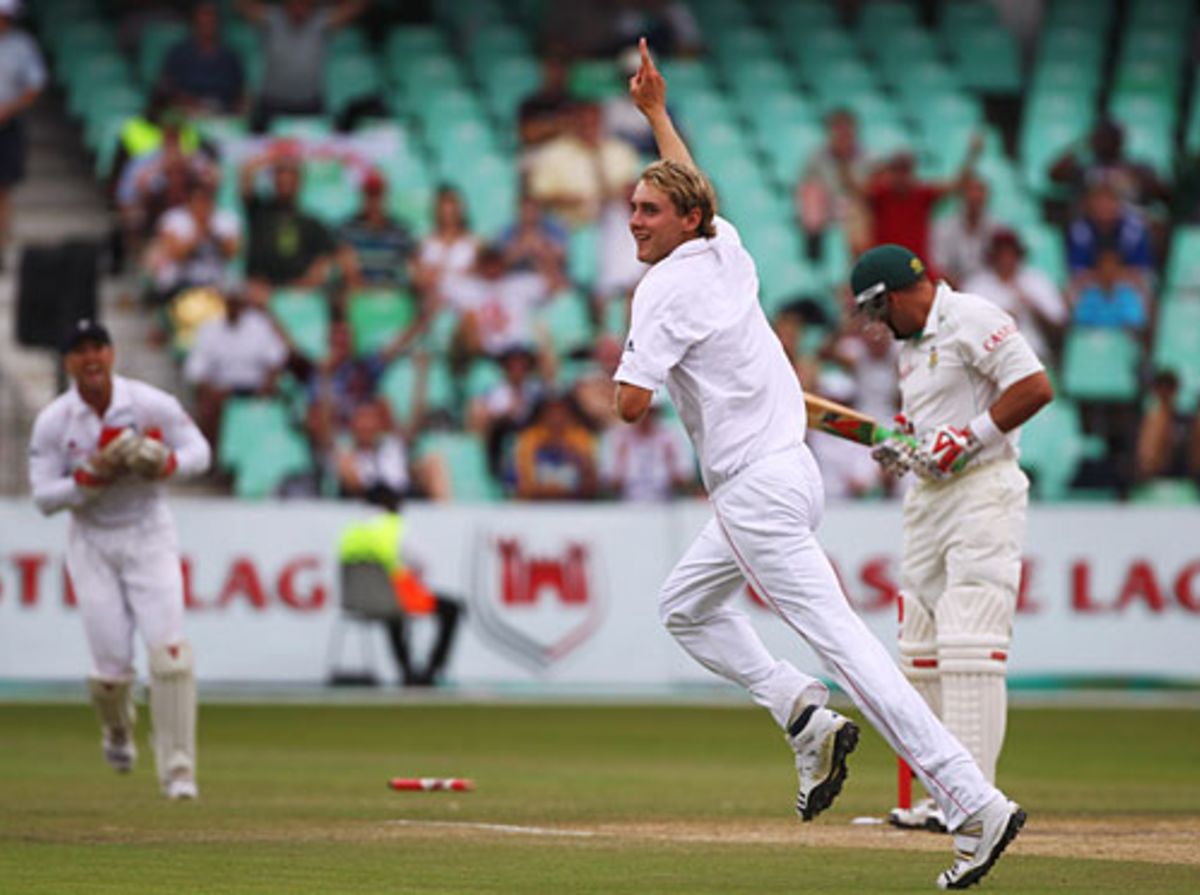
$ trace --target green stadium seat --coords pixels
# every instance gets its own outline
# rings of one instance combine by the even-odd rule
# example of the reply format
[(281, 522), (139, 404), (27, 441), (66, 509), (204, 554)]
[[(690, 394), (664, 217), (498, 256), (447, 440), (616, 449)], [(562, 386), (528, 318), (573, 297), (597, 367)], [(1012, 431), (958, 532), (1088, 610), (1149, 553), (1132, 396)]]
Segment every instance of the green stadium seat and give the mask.
[(478, 358), (471, 363), (466, 372), (465, 376), (464, 395), (467, 400), (472, 400), (480, 398), (504, 381), (504, 375), (500, 366), (496, 361), (489, 358)]
[(458, 324), (457, 315), (450, 310), (443, 308), (433, 312), (432, 318), (418, 340), (418, 344), (422, 350), (436, 356), (443, 357), (448, 353)]
[(390, 290), (360, 290), (350, 296), (347, 303), (347, 321), (350, 327), (355, 354), (360, 356), (381, 350), (412, 322), (416, 314), (415, 300), (408, 293)]
[(188, 36), (189, 28), (181, 22), (158, 21), (144, 24), (140, 30), (138, 50), (138, 73), (142, 83), (149, 88), (158, 83), (161, 74), (162, 66), (168, 52), (174, 45)]
[(692, 0), (690, 5), (705, 35), (712, 33), (750, 26), (751, 20), (747, 7), (739, 0)]
[(371, 57), (354, 55), (328, 59), (325, 72), (325, 86), (327, 107), (332, 114), (337, 115), (348, 106), (357, 101), (381, 94), (383, 87), (383, 78)]
[(860, 40), (870, 49), (885, 45), (889, 36), (901, 30), (914, 28), (918, 26), (916, 11), (912, 4), (898, 0), (877, 0), (862, 5), (857, 30)]
[(1185, 34), (1194, 14), (1193, 5), (1185, 0), (1138, 0), (1129, 6), (1127, 27), (1132, 31), (1147, 29), (1160, 30), (1177, 33), (1181, 35)]
[(568, 89), (571, 95), (582, 100), (598, 100), (619, 94), (625, 86), (615, 63), (609, 60), (580, 60), (572, 63), (568, 76)]
[(1067, 282), (1066, 253), (1064, 238), (1062, 232), (1054, 226), (1040, 222), (1035, 224), (1028, 224), (1022, 228), (1021, 233), (1028, 250), (1028, 262), (1053, 280), (1060, 288), (1065, 287)]
[(1200, 225), (1190, 225), (1176, 228), (1171, 243), (1165, 277), (1165, 285), (1168, 292), (1187, 292), (1200, 294)]
[(956, 36), (961, 33), (978, 31), (1000, 26), (1000, 20), (993, 4), (984, 0), (957, 0), (957, 2), (942, 4), (939, 28), (946, 36)]
[(1042, 500), (1060, 500), (1066, 497), (1082, 460), (1100, 457), (1105, 449), (1101, 440), (1084, 434), (1076, 404), (1068, 398), (1058, 397), (1022, 426), (1020, 438), (1020, 464), (1031, 474), (1033, 495)]
[(269, 398), (234, 398), (227, 399), (223, 409), (217, 457), (220, 466), (235, 473), (234, 493), (240, 497), (265, 497), (273, 493), (288, 475), (304, 471), (311, 466), (311, 457), (303, 437), (294, 429), (287, 408), (281, 400)]
[(1190, 480), (1174, 479), (1159, 479), (1135, 487), (1130, 496), (1133, 503), (1138, 504), (1162, 506), (1190, 506), (1200, 503), (1200, 487)]
[(830, 61), (819, 81), (810, 85), (814, 92), (826, 107), (832, 104), (847, 104), (854, 98), (865, 93), (874, 92), (877, 88), (876, 78), (872, 71), (859, 60), (849, 59)]
[(1139, 392), (1138, 372), (1140, 349), (1134, 337), (1125, 331), (1113, 329), (1073, 327), (1068, 333), (1063, 353), (1062, 382), (1064, 392), (1074, 400), (1120, 403), (1132, 402)]
[[(420, 372), (417, 361), (411, 356), (404, 356), (393, 361), (381, 379), (379, 385), (379, 392), (388, 403), (396, 419), (405, 425), (415, 422), (412, 418), (418, 407), (418, 389), (420, 385)], [(427, 360), (424, 376), (423, 405), (426, 411), (438, 410), (455, 414), (459, 404), (450, 369), (444, 360), (433, 358)]]
[(1200, 301), (1192, 297), (1175, 297), (1162, 303), (1157, 323), (1155, 340), (1152, 352), (1153, 366), (1157, 369), (1171, 369), (1178, 375), (1180, 380), (1177, 408), (1189, 414), (1194, 411), (1200, 398)]
[(464, 432), (436, 432), (422, 436), (415, 453), (422, 458), (433, 456), (438, 457), (446, 466), (449, 474), (452, 500), (463, 502), (492, 502), (502, 498), (502, 489), (490, 474), (485, 448), (478, 436)]
[(989, 30), (961, 35), (950, 49), (955, 57), (955, 70), (959, 83), (965, 88), (987, 93), (1012, 94), (1020, 91), (1022, 82), (1020, 53), (1015, 37), (1005, 29)]
[(1115, 10), (1111, 0), (1058, 0), (1048, 5), (1045, 28), (1089, 28), (1101, 33), (1106, 31), (1111, 22)]
[(350, 25), (336, 29), (331, 35), (327, 46), (329, 55), (331, 61), (346, 57), (365, 56), (370, 54), (370, 43), (366, 33), (360, 25)]
[(1040, 115), (1027, 113), (1020, 137), (1020, 156), (1027, 186), (1038, 196), (1046, 195), (1052, 189), (1048, 177), (1049, 167), (1068, 147), (1088, 134), (1091, 130), (1093, 114), (1090, 109), (1073, 106), (1065, 106), (1060, 109), (1047, 111)]
[(599, 228), (594, 225), (584, 225), (571, 231), (568, 237), (566, 264), (569, 277), (574, 283), (586, 286), (594, 282), (597, 276), (599, 261)]
[(447, 49), (444, 33), (434, 25), (402, 25), (393, 27), (388, 33), (384, 45), (384, 57), (388, 62), (389, 70), (393, 59), (407, 59), (420, 54), (436, 54), (445, 53)]
[(544, 330), (557, 355), (561, 357), (569, 356), (579, 351), (587, 351), (593, 342), (594, 334), (586, 298), (582, 293), (571, 290), (566, 290), (552, 297), (549, 302), (535, 314), (535, 327)]
[(291, 289), (280, 289), (273, 292), (270, 298), (270, 308), (295, 347), (308, 359), (319, 362), (328, 355), (330, 314), (328, 299), (320, 292), (315, 290)]
[(1049, 58), (1039, 61), (1033, 72), (1030, 88), (1034, 95), (1044, 92), (1066, 94), (1091, 100), (1098, 94), (1102, 78), (1101, 69), (1097, 66), (1080, 65), (1077, 61), (1069, 58)]

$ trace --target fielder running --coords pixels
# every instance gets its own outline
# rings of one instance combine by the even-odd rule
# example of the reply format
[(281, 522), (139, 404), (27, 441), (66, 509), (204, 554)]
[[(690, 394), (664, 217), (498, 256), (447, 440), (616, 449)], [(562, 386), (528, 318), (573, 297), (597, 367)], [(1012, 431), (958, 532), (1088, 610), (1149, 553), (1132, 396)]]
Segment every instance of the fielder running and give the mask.
[[(859, 310), (886, 324), (903, 344), (899, 354), (902, 424), (921, 442), (931, 461), (914, 467), (922, 478), (905, 496), (899, 652), (902, 671), (954, 735), (967, 747), (987, 780), (993, 783), (1006, 723), (1006, 668), (1019, 582), (1029, 483), (1017, 464), (1019, 427), (1052, 399), (1052, 387), (1042, 365), (1008, 314), (983, 298), (931, 282), (920, 259), (905, 247), (884, 244), (865, 252), (852, 270), (851, 283)], [(945, 819), (932, 799), (893, 810), (888, 818), (895, 826), (945, 830)], [(890, 450), (876, 459), (893, 473), (904, 474), (904, 454)]]
[(642, 418), (656, 390), (665, 384), (695, 447), (715, 515), (671, 573), (659, 594), (661, 618), (682, 647), (706, 668), (745, 687), (784, 730), (794, 752), (799, 781), (797, 811), (807, 821), (831, 805), (845, 780), (847, 755), (855, 748), (859, 731), (850, 720), (827, 708), (825, 684), (770, 655), (745, 616), (731, 602), (748, 581), (780, 618), (820, 654), (831, 673), (894, 749), (908, 760), (937, 799), (955, 833), (956, 860), (937, 880), (940, 888), (965, 888), (985, 875), (1023, 824), (1026, 814), (986, 780), (968, 752), (945, 729), (850, 606), (814, 533), (824, 508), (819, 470), (804, 442), (806, 417), (801, 387), (760, 306), (756, 268), (732, 224), (714, 215), (713, 189), (697, 168), (665, 109), (665, 82), (641, 41), (642, 66), (629, 84), (632, 97), (652, 127), (662, 159), (645, 170), (633, 194), (630, 226), (641, 261), (652, 264), (634, 293), (629, 337), (615, 379), (617, 412), (628, 423)]
[(87, 320), (79, 322), (64, 344), (64, 362), (74, 385), (40, 412), (34, 424), (30, 455), (30, 476), (34, 502), (45, 515), (67, 508), (72, 514), (65, 559), (83, 619), (94, 667), (88, 688), (103, 730), (102, 746), (105, 759), (118, 773), (131, 771), (135, 759), (133, 634), (140, 631), (148, 653), (150, 674), (149, 702), (158, 775), (162, 790), (169, 799), (195, 799), (198, 794), (195, 778), (196, 697), (191, 646), (183, 635), (183, 581), (174, 523), (163, 496), (162, 480), (205, 472), (210, 462), (210, 446), (174, 397), (144, 383), (113, 375), (114, 351), (106, 328)]

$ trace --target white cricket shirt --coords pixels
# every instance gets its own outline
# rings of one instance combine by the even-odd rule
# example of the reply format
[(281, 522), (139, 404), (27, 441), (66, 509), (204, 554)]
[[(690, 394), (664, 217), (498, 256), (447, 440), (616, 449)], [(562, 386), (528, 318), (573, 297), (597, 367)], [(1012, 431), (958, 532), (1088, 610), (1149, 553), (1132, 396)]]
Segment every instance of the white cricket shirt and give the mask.
[(154, 427), (161, 430), (164, 443), (175, 452), (177, 465), (174, 477), (185, 477), (205, 472), (212, 458), (209, 444), (174, 396), (140, 381), (114, 376), (111, 402), (102, 418), (83, 400), (74, 384), (39, 413), (33, 428), (30, 449), (29, 474), (34, 502), (43, 513), (49, 514), (65, 508), (73, 510), (75, 521), (105, 527), (129, 525), (166, 510), (162, 484), (126, 472), (92, 498), (80, 489), (73, 478), (74, 470), (98, 449), (102, 428), (132, 428), (140, 434)]
[(732, 223), (717, 217), (715, 238), (688, 240), (650, 268), (634, 292), (629, 336), (614, 380), (654, 391), (665, 384), (698, 455), (704, 485), (710, 492), (758, 459), (802, 444), (806, 426), (803, 395), (796, 376), (759, 303), (756, 268)]
[[(943, 424), (962, 428), (982, 412), (990, 408), (1004, 390), (1015, 383), (1044, 369), (1010, 315), (979, 295), (957, 292), (940, 282), (922, 333), (904, 340), (899, 357), (899, 375), (903, 412), (913, 424), (919, 440)], [(1004, 440), (983, 450), (972, 465), (1003, 458), (1015, 459), (1018, 455), (1019, 429), (1008, 432)]]

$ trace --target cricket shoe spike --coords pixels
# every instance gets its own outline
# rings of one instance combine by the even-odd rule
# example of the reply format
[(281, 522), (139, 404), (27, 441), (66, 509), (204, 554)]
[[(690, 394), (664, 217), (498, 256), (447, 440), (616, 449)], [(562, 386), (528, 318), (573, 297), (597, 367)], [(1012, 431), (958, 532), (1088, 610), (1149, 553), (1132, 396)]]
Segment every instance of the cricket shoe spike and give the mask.
[(999, 795), (989, 803), (968, 817), (954, 833), (956, 859), (953, 865), (938, 876), (937, 883), (939, 889), (965, 889), (978, 882), (988, 873), (1012, 840), (1018, 835), (1026, 820), (1026, 814), (1019, 805)]
[(946, 833), (948, 829), (945, 822), (944, 814), (932, 798), (928, 798), (908, 808), (893, 808), (889, 814), (888, 823), (893, 826), (902, 829), (923, 830), (938, 833)]
[(847, 775), (846, 758), (856, 747), (859, 736), (859, 728), (847, 718), (827, 708), (809, 705), (789, 725), (787, 738), (796, 755), (796, 766), (799, 781), (796, 808), (803, 821), (810, 821), (818, 814), (830, 807), (840, 791)]
[(129, 773), (132, 769), (137, 757), (137, 750), (131, 732), (127, 730), (106, 727), (103, 731), (102, 748), (105, 761), (116, 771), (122, 774)]

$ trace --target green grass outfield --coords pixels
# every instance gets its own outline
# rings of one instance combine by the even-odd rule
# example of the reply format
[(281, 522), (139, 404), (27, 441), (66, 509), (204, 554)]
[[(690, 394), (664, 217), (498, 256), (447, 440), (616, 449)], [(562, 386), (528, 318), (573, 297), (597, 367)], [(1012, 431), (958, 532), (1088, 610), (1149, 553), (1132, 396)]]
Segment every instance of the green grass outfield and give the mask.
[[(139, 739), (143, 757), (133, 775), (119, 778), (102, 763), (92, 710), (82, 705), (0, 704), (0, 894), (59, 893), (609, 893), (928, 892), (950, 856), (946, 838), (849, 824), (855, 815), (882, 814), (894, 799), (895, 761), (873, 730), (864, 736), (841, 799), (814, 824), (802, 824), (791, 812), (795, 789), (790, 752), (764, 712), (747, 708), (489, 705), (299, 706), (216, 705), (201, 708), (200, 802), (170, 805), (158, 795), (143, 727)], [(998, 892), (1200, 893), (1200, 710), (1015, 709), (1011, 715), (1001, 780), (1030, 812), (1030, 825), (981, 888)], [(479, 787), (474, 793), (396, 793), (385, 788), (388, 777), (472, 776)]]

